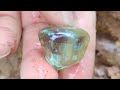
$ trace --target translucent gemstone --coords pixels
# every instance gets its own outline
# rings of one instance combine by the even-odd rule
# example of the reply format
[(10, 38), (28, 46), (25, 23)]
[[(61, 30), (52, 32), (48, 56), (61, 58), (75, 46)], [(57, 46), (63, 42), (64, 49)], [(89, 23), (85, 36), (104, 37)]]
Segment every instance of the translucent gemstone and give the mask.
[(84, 55), (87, 47), (88, 46), (89, 38), (90, 38), (88, 33), (85, 31), (81, 29), (72, 27), (49, 27), (45, 28), (41, 30), (40, 29), (39, 35), (39, 39), (40, 41), (44, 52), (45, 58), (49, 63), (51, 65), (56, 69), (59, 70), (64, 68), (69, 67), (80, 62), (80, 61)]

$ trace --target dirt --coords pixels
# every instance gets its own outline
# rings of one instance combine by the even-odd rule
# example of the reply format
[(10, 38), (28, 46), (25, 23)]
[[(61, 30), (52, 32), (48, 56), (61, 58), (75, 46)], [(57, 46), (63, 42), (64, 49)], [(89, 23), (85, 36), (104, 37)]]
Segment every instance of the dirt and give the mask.
[(19, 79), (20, 77), (20, 71), (19, 73), (20, 69), (20, 65), (22, 58), (22, 56), (21, 45), (20, 45), (16, 53), (5, 58), (1, 59), (0, 60), (0, 79)]
[(101, 12), (97, 12), (97, 33), (96, 50), (96, 62), (95, 73), (94, 78), (97, 79), (101, 79), (99, 78), (106, 79), (116, 79), (120, 78), (120, 11), (99, 11)]
[[(94, 75), (94, 79), (120, 79), (120, 46), (120, 11), (100, 11), (98, 12), (97, 13), (97, 33), (96, 50), (96, 57), (95, 64)], [(20, 69), (20, 65), (22, 57), (21, 46), (20, 44), (20, 46), (15, 54), (7, 57), (3, 59), (0, 60), (0, 79), (19, 79), (20, 77), (20, 72), (19, 74)]]

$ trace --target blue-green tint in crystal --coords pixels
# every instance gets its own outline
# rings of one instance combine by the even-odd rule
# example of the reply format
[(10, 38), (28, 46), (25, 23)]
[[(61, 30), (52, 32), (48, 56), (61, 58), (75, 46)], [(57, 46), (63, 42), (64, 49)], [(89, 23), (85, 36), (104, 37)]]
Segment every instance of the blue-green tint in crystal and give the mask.
[(43, 50), (45, 54), (45, 58), (49, 63), (51, 65), (56, 69), (59, 70), (64, 68), (69, 67), (80, 62), (80, 61), (84, 55), (85, 52), (88, 45), (89, 40), (90, 38), (88, 33), (82, 29), (71, 27), (46, 27), (48, 28), (43, 28), (45, 29), (40, 30), (39, 35), (39, 39), (41, 43)]

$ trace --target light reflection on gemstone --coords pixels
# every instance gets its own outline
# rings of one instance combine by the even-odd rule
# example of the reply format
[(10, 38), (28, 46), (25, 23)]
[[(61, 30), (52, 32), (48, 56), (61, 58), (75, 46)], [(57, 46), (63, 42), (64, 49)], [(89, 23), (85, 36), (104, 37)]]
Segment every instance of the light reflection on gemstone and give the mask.
[(39, 39), (42, 44), (42, 47), (45, 54), (45, 58), (49, 63), (51, 65), (56, 69), (58, 70), (63, 69), (67, 67), (69, 67), (77, 63), (81, 60), (84, 55), (85, 52), (88, 45), (89, 40), (89, 36), (87, 32), (81, 29), (69, 27), (50, 27), (42, 29), (39, 33)]

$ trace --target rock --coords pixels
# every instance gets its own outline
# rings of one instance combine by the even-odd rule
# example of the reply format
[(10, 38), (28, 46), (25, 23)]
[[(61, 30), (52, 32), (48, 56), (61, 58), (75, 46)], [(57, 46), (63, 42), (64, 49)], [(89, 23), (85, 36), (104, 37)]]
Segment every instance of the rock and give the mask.
[(44, 51), (46, 60), (56, 69), (59, 70), (64, 68), (69, 67), (79, 62), (83, 56), (85, 52), (89, 42), (89, 36), (87, 32), (81, 29), (70, 27), (48, 27), (50, 28), (46, 28), (42, 30), (40, 30), (39, 34), (39, 38)]
[(104, 38), (99, 38), (101, 39), (97, 39), (96, 47), (98, 52), (96, 53), (98, 54), (96, 54), (99, 59), (96, 60), (100, 60), (98, 61), (106, 65), (120, 65), (120, 50), (119, 45), (112, 41)]
[(0, 79), (19, 79), (20, 77), (20, 73), (19, 75), (20, 71), (19, 69), (20, 69), (19, 65), (20, 67), (21, 59), (22, 59), (21, 56), (22, 58), (21, 51), (21, 46), (20, 46), (17, 51), (14, 55), (11, 55), (5, 58), (1, 59), (0, 60)]
[(120, 70), (119, 66), (111, 66), (113, 67), (108, 67), (107, 70), (108, 76), (112, 79), (120, 79)]
[(100, 58), (98, 60), (104, 64), (109, 66), (110, 65), (120, 65), (120, 59), (119, 61), (120, 55), (120, 11), (99, 11), (97, 14), (98, 17), (96, 18), (98, 19), (97, 24), (97, 36), (96, 49), (98, 53), (95, 55)]
[(106, 68), (103, 66), (97, 66), (95, 69), (95, 75), (99, 77), (104, 77), (105, 79), (106, 75)]
[[(96, 56), (95, 73), (94, 78), (96, 79), (100, 79), (105, 78), (105, 79), (109, 78), (112, 79), (119, 78), (120, 75), (118, 67), (120, 66), (120, 11), (101, 11), (97, 12), (97, 33), (96, 37), (97, 35), (96, 48)], [(104, 69), (103, 67), (104, 65)], [(115, 73), (114, 71), (115, 69)], [(118, 68), (115, 68), (116, 67)]]
[(107, 34), (109, 37), (109, 39), (112, 35), (112, 38), (116, 38), (120, 40), (120, 11), (101, 11), (97, 13), (97, 20), (98, 18), (97, 27), (97, 31), (101, 33)]

